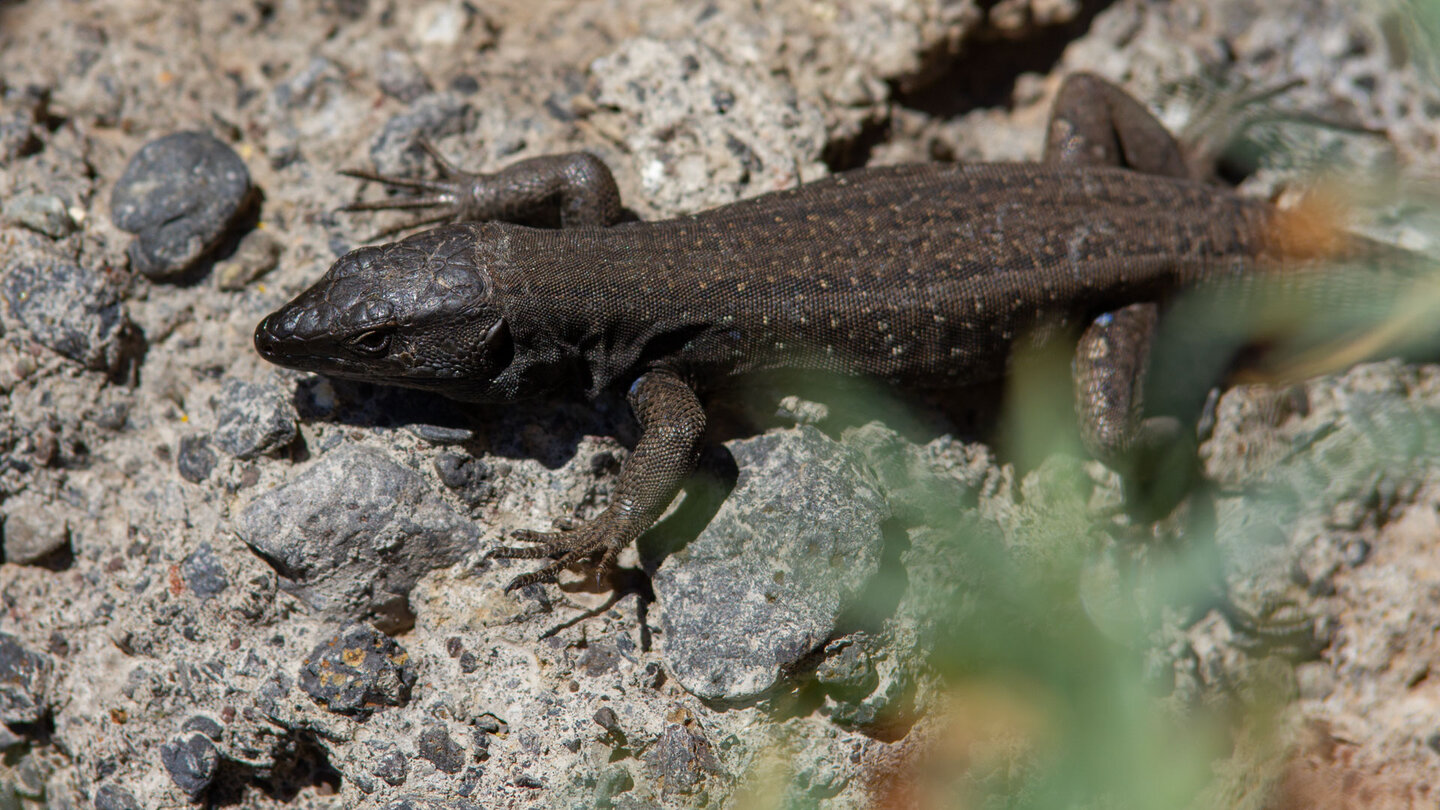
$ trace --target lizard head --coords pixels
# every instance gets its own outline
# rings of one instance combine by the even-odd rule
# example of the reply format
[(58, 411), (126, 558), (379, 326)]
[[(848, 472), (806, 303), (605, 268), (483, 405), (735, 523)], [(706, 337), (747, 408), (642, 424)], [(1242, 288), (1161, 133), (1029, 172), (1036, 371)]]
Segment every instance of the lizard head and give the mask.
[(476, 233), (472, 226), (456, 225), (433, 229), (394, 243), (357, 249), (339, 258), (319, 281), (260, 322), (255, 331), (255, 347), (261, 356), (277, 365), (339, 377), (430, 390), (463, 399), (504, 399), (492, 390), (514, 356), (508, 326), (494, 298), (490, 276), (475, 256)]

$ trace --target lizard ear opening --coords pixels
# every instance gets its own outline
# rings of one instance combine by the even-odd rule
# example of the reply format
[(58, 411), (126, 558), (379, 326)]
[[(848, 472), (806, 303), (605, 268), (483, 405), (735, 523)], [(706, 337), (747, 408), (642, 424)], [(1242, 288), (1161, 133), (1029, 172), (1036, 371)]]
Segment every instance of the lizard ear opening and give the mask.
[(484, 360), (489, 367), (492, 376), (510, 365), (514, 356), (514, 349), (513, 342), (507, 321), (502, 317), (498, 317), (495, 322), (487, 331), (480, 344), (478, 353)]

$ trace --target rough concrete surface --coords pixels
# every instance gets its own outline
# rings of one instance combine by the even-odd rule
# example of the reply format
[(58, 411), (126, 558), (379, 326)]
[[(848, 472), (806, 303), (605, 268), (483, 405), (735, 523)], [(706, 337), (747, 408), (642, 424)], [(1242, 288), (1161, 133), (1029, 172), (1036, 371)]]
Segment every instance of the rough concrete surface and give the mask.
[[(1116, 521), (1117, 477), (1062, 453), (1017, 464), (996, 431), (881, 404), (881, 420), (852, 423), (821, 402), (785, 406), (815, 428), (762, 416), (709, 452), (683, 499), (610, 579), (502, 591), (520, 565), (482, 557), (510, 531), (602, 509), (634, 431), (621, 398), (478, 408), (281, 370), (261, 362), (250, 342), (255, 323), (396, 217), (338, 213), (340, 205), (380, 193), (337, 170), (428, 171), (417, 136), (474, 171), (549, 152), (588, 149), (612, 166), (628, 207), (645, 219), (689, 212), (867, 164), (936, 159), (1035, 159), (1050, 96), (1067, 72), (1095, 70), (1130, 89), (1247, 193), (1277, 197), (1320, 170), (1354, 198), (1355, 228), (1417, 250), (1431, 249), (1432, 220), (1412, 180), (1436, 176), (1440, 96), (1424, 33), (1399, 7), (1332, 0), (773, 0), (525, 2), (0, 0), (0, 808), (360, 807), (364, 808), (965, 806), (975, 796), (1046, 796), (1045, 739), (1079, 754), (1108, 737), (1064, 738), (1065, 719), (1120, 715), (1073, 708), (1048, 657), (1135, 674), (1165, 717), (1225, 717), (1236, 726), (1185, 800), (1143, 806), (1434, 807), (1440, 787), (1440, 599), (1440, 380), (1433, 366), (1381, 362), (1285, 386), (1235, 386), (1204, 417), (1205, 504), (1152, 526)], [(1134, 611), (1182, 589), (1156, 572), (1204, 537), (1217, 597)], [(1219, 135), (1256, 120), (1248, 150)]]

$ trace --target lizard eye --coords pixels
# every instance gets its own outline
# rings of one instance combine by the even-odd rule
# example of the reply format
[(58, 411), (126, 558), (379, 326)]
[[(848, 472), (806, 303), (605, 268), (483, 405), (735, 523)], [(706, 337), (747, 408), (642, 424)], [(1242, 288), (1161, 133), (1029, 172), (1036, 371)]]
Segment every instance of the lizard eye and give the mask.
[(391, 341), (391, 332), (383, 329), (371, 329), (360, 333), (347, 340), (347, 345), (357, 353), (369, 357), (379, 357), (388, 352)]

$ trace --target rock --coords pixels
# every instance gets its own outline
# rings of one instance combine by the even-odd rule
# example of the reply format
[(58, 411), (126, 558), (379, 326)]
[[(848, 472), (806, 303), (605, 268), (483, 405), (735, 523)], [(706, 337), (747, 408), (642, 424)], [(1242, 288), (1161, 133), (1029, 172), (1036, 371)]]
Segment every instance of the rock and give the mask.
[(47, 708), (45, 699), (53, 666), (50, 656), (26, 648), (16, 636), (0, 632), (0, 721), (9, 726), (39, 722), (45, 715)]
[(431, 91), (430, 83), (415, 61), (405, 52), (387, 48), (381, 55), (375, 70), (377, 84), (382, 91), (405, 104), (409, 104)]
[(379, 748), (370, 772), (393, 787), (398, 787), (406, 782), (408, 775), (408, 761), (405, 755), (393, 744), (377, 744), (373, 746)]
[(206, 480), (216, 464), (217, 458), (210, 446), (208, 437), (191, 435), (181, 439), (176, 457), (177, 470), (183, 479), (199, 485)]
[(181, 569), (186, 585), (203, 601), (215, 597), (224, 591), (229, 584), (225, 568), (210, 543), (206, 542), (202, 544), (182, 561)]
[(298, 415), (287, 391), (274, 384), (257, 384), (231, 378), (225, 381), (213, 401), (217, 417), (214, 439), (223, 450), (240, 459), (250, 459), (285, 446), (294, 440), (298, 432)]
[(417, 743), (419, 755), (433, 764), (440, 771), (451, 774), (458, 773), (464, 764), (464, 750), (451, 738), (442, 725), (434, 724), (426, 727), (419, 736)]
[(137, 235), (128, 252), (134, 269), (154, 280), (173, 278), (191, 268), (224, 238), (253, 199), (249, 173), (243, 161), (230, 147), (206, 132), (178, 132), (153, 140), (137, 151), (113, 189), (111, 200), (112, 221), (118, 228)]
[(223, 734), (223, 726), (213, 718), (203, 715), (194, 715), (187, 719), (181, 726), (181, 731), (197, 731), (203, 733), (213, 741), (219, 742)]
[(0, 99), (0, 164), (8, 164), (39, 149), (40, 143), (36, 136), (38, 119), (44, 114), (45, 100), (38, 88), (22, 88), (10, 86)]
[(229, 291), (239, 290), (273, 270), (278, 264), (282, 249), (280, 242), (266, 231), (254, 230), (244, 236), (232, 255), (216, 263), (214, 273), (219, 289)]
[(96, 792), (93, 802), (94, 810), (141, 810), (141, 805), (130, 791), (116, 784), (110, 783), (101, 786)]
[(24, 743), (25, 739), (4, 724), (0, 722), (0, 752), (7, 751)]
[(703, 734), (679, 724), (670, 724), (658, 738), (645, 758), (645, 763), (652, 777), (659, 785), (663, 794), (680, 793), (691, 793), (702, 783), (707, 774), (718, 774), (723, 772), (708, 741)]
[(631, 773), (624, 765), (615, 765), (601, 771), (597, 779), (594, 794), (596, 807), (614, 807), (613, 798), (634, 788), (635, 782)]
[(160, 746), (161, 761), (174, 782), (194, 800), (213, 782), (219, 768), (219, 753), (213, 741), (205, 734), (199, 731), (193, 731), (175, 737)]
[(884, 540), (880, 525), (890, 516), (886, 502), (856, 453), (810, 426), (728, 444), (740, 471), (738, 483), (700, 536), (662, 562), (653, 579), (663, 633), (663, 652), (669, 668), (685, 689), (707, 700), (737, 701), (757, 698), (774, 687), (787, 669), (814, 651), (835, 633), (837, 620), (876, 573)]
[(494, 475), (487, 464), (467, 454), (447, 452), (437, 456), (434, 465), (438, 476), (443, 485), (457, 492), (468, 505), (476, 506), (495, 497), (495, 488), (488, 480)]
[(53, 501), (34, 492), (26, 491), (5, 502), (3, 506), (4, 523), (3, 558), (6, 562), (26, 565), (40, 563), (68, 547), (70, 533), (67, 521)]
[(99, 274), (47, 249), (22, 240), (15, 250), (6, 251), (0, 291), (10, 315), (40, 344), (63, 356), (97, 370), (109, 370), (117, 367), (124, 355), (122, 338), (128, 324), (116, 287)]
[(341, 714), (367, 716), (380, 707), (402, 705), (407, 702), (417, 677), (404, 648), (368, 624), (352, 624), (314, 648), (302, 665), (298, 685), (329, 711)]
[(467, 801), (431, 799), (411, 796), (384, 806), (383, 810), (482, 810), (482, 805)]
[(73, 232), (77, 226), (62, 200), (52, 195), (27, 194), (9, 198), (0, 210), (6, 218), (16, 222), (27, 228), (55, 239), (63, 238)]
[(826, 140), (823, 115), (814, 105), (798, 100), (791, 85), (744, 61), (691, 41), (663, 41), (641, 37), (592, 64), (597, 103), (624, 119), (625, 145), (636, 163), (643, 185), (643, 203), (664, 212), (697, 211), (742, 197), (795, 186), (801, 177), (814, 180), (826, 174), (819, 157)]
[(478, 532), (474, 525), (441, 500), (419, 474), (369, 447), (345, 446), (328, 453), (308, 469), (285, 484), (256, 498), (240, 515), (237, 528), (241, 538), (270, 563), (284, 579), (281, 585), (326, 617), (345, 622), (373, 617), (382, 628), (405, 627), (409, 616), (407, 594), (423, 573), (453, 564), (477, 544)]
[(370, 155), (377, 171), (383, 174), (406, 176), (430, 169), (429, 162), (414, 146), (418, 138), (424, 137), (433, 140), (470, 129), (475, 110), (462, 97), (446, 92), (428, 94), (417, 99), (407, 112), (392, 117), (373, 140), (370, 149)]

